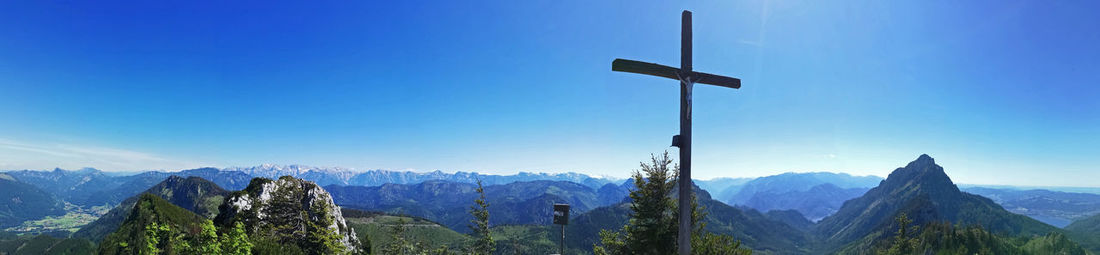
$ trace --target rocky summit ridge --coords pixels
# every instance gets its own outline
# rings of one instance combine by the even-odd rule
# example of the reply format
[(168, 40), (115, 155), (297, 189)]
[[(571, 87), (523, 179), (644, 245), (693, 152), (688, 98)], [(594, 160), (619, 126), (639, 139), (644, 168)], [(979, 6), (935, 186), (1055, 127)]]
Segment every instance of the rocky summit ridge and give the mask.
[(237, 222), (243, 223), (250, 237), (254, 235), (279, 243), (297, 243), (298, 247), (323, 249), (337, 246), (344, 251), (356, 251), (362, 249), (356, 233), (350, 228), (329, 193), (313, 182), (284, 175), (278, 179), (256, 178), (243, 190), (232, 193), (227, 199), (215, 221), (226, 226), (231, 226)]

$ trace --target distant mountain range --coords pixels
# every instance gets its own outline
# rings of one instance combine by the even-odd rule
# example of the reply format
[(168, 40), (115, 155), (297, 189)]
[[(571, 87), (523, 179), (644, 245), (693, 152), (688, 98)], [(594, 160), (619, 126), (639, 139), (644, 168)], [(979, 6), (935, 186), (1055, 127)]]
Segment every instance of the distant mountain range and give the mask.
[(1074, 193), (1044, 190), (993, 189), (993, 188), (972, 187), (962, 189), (963, 191), (989, 198), (1011, 212), (1028, 216), (1057, 227), (1065, 227), (1074, 221), (1094, 215), (1100, 214), (1100, 195), (1087, 193)]
[[(408, 215), (419, 217), (434, 221), (460, 232), (467, 232), (466, 226), (472, 218), (468, 212), (471, 203), (478, 195), (475, 191), (476, 185), (446, 181), (429, 181), (416, 184), (387, 184), (379, 186), (348, 186), (330, 185), (325, 187), (332, 195), (337, 205), (348, 208)], [(531, 224), (549, 224), (553, 203), (569, 203), (574, 215), (599, 207), (622, 201), (627, 196), (623, 192), (620, 197), (610, 198), (602, 197), (592, 188), (572, 182), (543, 180), (537, 181), (514, 182), (509, 184), (484, 186), (491, 216), (490, 223), (496, 225)]]
[[(276, 178), (282, 176), (291, 176), (314, 182), (331, 190), (337, 204), (354, 208), (407, 214), (432, 220), (461, 232), (466, 231), (465, 224), (469, 218), (464, 203), (472, 199), (472, 184), (480, 179), (489, 191), (490, 202), (495, 205), (493, 224), (541, 224), (548, 220), (541, 216), (553, 202), (571, 203), (576, 216), (600, 207), (622, 203), (633, 186), (630, 180), (592, 176), (575, 173), (548, 174), (523, 172), (513, 175), (489, 175), (467, 172), (445, 173), (441, 171), (421, 172), (380, 170), (356, 171), (344, 168), (325, 168), (296, 165), (261, 165), (256, 167), (202, 168), (171, 172), (151, 171), (128, 175), (119, 175), (94, 169), (38, 171), (28, 170), (0, 172), (0, 197), (0, 209), (9, 208), (0, 213), (0, 226), (17, 225), (23, 221), (65, 214), (65, 202), (84, 207), (123, 204), (124, 200), (145, 191), (171, 176), (200, 177), (228, 190), (243, 190), (253, 177)], [(880, 177), (818, 172), (814, 173), (788, 173), (757, 178), (720, 178), (694, 182), (715, 199), (744, 212), (750, 209), (797, 228), (806, 228), (805, 220), (813, 223), (837, 214), (845, 203), (862, 196), (874, 187), (886, 182)], [(1100, 212), (1100, 195), (1039, 190), (974, 187), (959, 190), (986, 197), (1011, 212), (1024, 215), (1057, 227), (1064, 227), (1075, 221)]]
[(64, 206), (62, 202), (49, 193), (31, 185), (17, 181), (12, 176), (5, 174), (0, 174), (0, 229), (18, 225), (27, 220), (37, 219), (46, 216), (53, 216), (65, 214)]
[(435, 180), (462, 183), (474, 183), (480, 179), (484, 185), (496, 185), (522, 181), (535, 181), (539, 180), (560, 181), (567, 181), (582, 184), (591, 188), (597, 189), (606, 184), (621, 181), (622, 179), (599, 177), (570, 172), (554, 174), (521, 172), (514, 175), (495, 175), (481, 174), (474, 172), (464, 172), (446, 173), (438, 170), (431, 172), (419, 172), (382, 170), (354, 171), (344, 168), (325, 168), (295, 165), (283, 166), (266, 164), (252, 167), (236, 167), (223, 169), (223, 171), (240, 171), (254, 177), (276, 178), (282, 176), (291, 176), (313, 181), (322, 186), (334, 185), (353, 186), (379, 186), (385, 184), (412, 184)]
[(243, 189), (252, 177), (242, 172), (234, 171), (224, 171), (213, 168), (204, 168), (185, 170), (177, 172), (164, 172), (152, 171), (126, 176), (119, 176), (109, 175), (99, 170), (88, 168), (73, 171), (58, 169), (51, 171), (36, 171), (32, 170), (10, 171), (5, 173), (17, 180), (34, 186), (50, 193), (64, 201), (83, 206), (116, 205), (126, 199), (154, 186), (170, 176), (195, 176), (212, 181), (220, 186), (235, 190)]
[(521, 172), (514, 175), (492, 175), (467, 172), (445, 173), (441, 171), (423, 172), (379, 170), (355, 171), (343, 168), (325, 168), (295, 165), (286, 166), (267, 164), (253, 167), (213, 168), (200, 168), (174, 172), (148, 171), (130, 175), (116, 175), (91, 168), (72, 170), (55, 169), (51, 171), (25, 170), (5, 171), (6, 174), (16, 180), (33, 185), (52, 194), (56, 195), (58, 199), (78, 205), (94, 205), (115, 204), (154, 185), (169, 176), (197, 176), (211, 181), (226, 189), (235, 190), (243, 189), (253, 177), (276, 178), (283, 176), (290, 176), (312, 181), (323, 186), (332, 185), (355, 186), (379, 186), (385, 184), (413, 184), (436, 180), (460, 183), (474, 183), (480, 179), (484, 185), (496, 185), (522, 181), (537, 181), (542, 180), (575, 182), (596, 190), (609, 183), (621, 183), (623, 179), (597, 177), (572, 172), (554, 174)]
[(854, 176), (842, 173), (814, 172), (812, 173), (787, 173), (757, 178), (743, 178), (737, 179), (723, 178), (707, 181), (697, 182), (703, 188), (716, 195), (715, 199), (726, 203), (730, 205), (745, 206), (764, 212), (772, 210), (795, 210), (812, 221), (817, 221), (834, 213), (845, 201), (859, 196), (882, 181), (882, 177), (872, 176)]
[[(117, 202), (122, 204), (77, 232), (72, 237), (103, 241), (98, 249), (108, 253), (140, 241), (143, 227), (154, 222), (171, 225), (176, 230), (203, 228), (200, 223), (212, 220), (220, 232), (240, 222), (249, 235), (265, 236), (258, 249), (268, 252), (316, 248), (313, 231), (327, 231), (316, 226), (331, 226), (332, 236), (344, 247), (378, 247), (377, 237), (348, 231), (352, 229), (382, 233), (376, 220), (393, 221), (392, 215), (405, 214), (424, 222), (426, 235), (445, 235), (449, 246), (464, 242), (471, 217), (468, 211), (477, 195), (468, 177), (506, 183), (484, 184), (493, 228), (512, 244), (498, 242), (498, 247), (518, 247), (541, 251), (553, 249), (556, 230), (549, 227), (552, 203), (571, 203), (572, 217), (566, 240), (569, 253), (589, 253), (601, 229), (619, 229), (631, 216), (629, 193), (633, 188), (632, 180), (613, 180), (569, 174), (523, 174), (507, 176), (376, 171), (374, 177), (405, 182), (371, 186), (338, 184), (366, 178), (364, 173), (350, 174), (343, 170), (269, 166), (251, 169), (195, 169), (172, 173), (148, 172), (127, 176), (110, 176), (93, 169), (41, 171), (17, 171), (0, 174), (1, 209), (34, 206), (32, 212), (61, 213), (57, 205), (68, 199), (88, 204)], [(760, 254), (869, 253), (889, 243), (897, 226), (895, 218), (904, 213), (918, 226), (934, 226), (923, 238), (942, 236), (952, 243), (960, 232), (985, 238), (965, 245), (977, 247), (996, 246), (1008, 251), (1042, 254), (1057, 247), (1058, 251), (1100, 250), (1100, 215), (1085, 216), (1092, 208), (1093, 195), (1061, 192), (958, 188), (932, 157), (922, 155), (904, 167), (894, 170), (886, 179), (827, 173), (791, 173), (753, 179), (720, 179), (697, 182), (705, 184), (694, 187), (700, 205), (705, 207), (707, 230), (730, 235)], [(1020, 211), (1040, 215), (1079, 214), (1064, 230), (1013, 212)], [(726, 192), (738, 190), (731, 199), (743, 199), (743, 204), (730, 205), (713, 197), (702, 186)], [(275, 179), (252, 175), (297, 175), (333, 183), (323, 187), (305, 178), (285, 177)], [(85, 243), (43, 239), (42, 243), (63, 244), (87, 251)], [(982, 230), (951, 230), (951, 226), (980, 226)], [(29, 239), (6, 241), (0, 237), (0, 243), (27, 244)], [(355, 219), (347, 222), (340, 212), (355, 212)], [(563, 178), (571, 180), (525, 180), (531, 178)], [(31, 200), (35, 203), (11, 203), (10, 200)], [(1003, 207), (994, 201), (1018, 207)]]

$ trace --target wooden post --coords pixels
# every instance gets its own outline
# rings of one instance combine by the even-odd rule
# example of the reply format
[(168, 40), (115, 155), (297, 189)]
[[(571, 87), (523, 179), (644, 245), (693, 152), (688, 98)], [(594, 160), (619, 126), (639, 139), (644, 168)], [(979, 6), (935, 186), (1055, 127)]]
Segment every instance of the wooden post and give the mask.
[(692, 124), (691, 115), (693, 81), (691, 75), (683, 75), (692, 73), (692, 31), (691, 12), (685, 10), (682, 14), (681, 47), (681, 93), (680, 136), (679, 153), (680, 159), (679, 188), (679, 211), (678, 250), (680, 255), (691, 255), (691, 231), (693, 227), (691, 220), (691, 198), (692, 194), (691, 167)]

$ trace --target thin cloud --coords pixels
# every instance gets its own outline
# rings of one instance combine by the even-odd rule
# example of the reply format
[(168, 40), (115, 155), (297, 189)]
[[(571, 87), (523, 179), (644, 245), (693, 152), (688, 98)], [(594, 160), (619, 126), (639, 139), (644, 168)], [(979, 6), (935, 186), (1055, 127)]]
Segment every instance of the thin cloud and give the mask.
[(205, 165), (198, 162), (172, 159), (150, 153), (121, 149), (81, 145), (26, 142), (0, 138), (0, 165), (8, 169), (51, 169), (56, 167), (65, 168), (72, 168), (91, 167), (103, 170), (112, 171), (157, 170), (178, 170), (197, 167)]

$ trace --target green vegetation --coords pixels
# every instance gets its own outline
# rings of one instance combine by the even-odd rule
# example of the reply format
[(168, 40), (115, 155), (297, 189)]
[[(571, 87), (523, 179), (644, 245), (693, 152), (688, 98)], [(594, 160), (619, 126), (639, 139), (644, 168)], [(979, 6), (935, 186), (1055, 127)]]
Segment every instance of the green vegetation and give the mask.
[[(559, 239), (561, 234), (559, 226), (553, 225), (508, 225), (504, 226), (496, 226), (492, 228), (496, 242), (496, 248), (497, 254), (555, 254), (559, 252)], [(590, 253), (592, 249), (580, 249), (587, 247), (584, 245), (569, 245), (568, 239), (565, 254), (579, 254)]]
[(23, 255), (21, 254), (35, 255), (92, 254), (95, 250), (95, 245), (89, 241), (81, 239), (61, 238), (55, 238), (47, 235), (27, 236), (18, 236), (14, 234), (5, 234), (0, 237), (0, 254)]
[(1069, 232), (1070, 237), (1081, 245), (1095, 254), (1100, 254), (1100, 213), (1083, 219), (1078, 220), (1065, 227), (1065, 230)]
[(472, 247), (472, 254), (479, 255), (491, 255), (495, 250), (495, 243), (492, 236), (489, 225), (489, 203), (486, 201), (485, 194), (481, 181), (477, 179), (477, 187), (476, 191), (480, 196), (474, 201), (476, 205), (470, 207), (470, 213), (474, 218), (471, 222), (470, 228), (473, 234), (472, 235), (476, 238)]
[(383, 246), (381, 250), (383, 254), (408, 255), (433, 254), (452, 254), (451, 250), (446, 246), (432, 247), (428, 246), (421, 242), (410, 240), (408, 235), (407, 235), (408, 223), (405, 218), (399, 218), (397, 223), (390, 225), (390, 229), (389, 233), (390, 239), (389, 243)]
[[(530, 199), (505, 199), (490, 206), (492, 187), (470, 186), (468, 192), (477, 196), (457, 195), (432, 187), (416, 192), (419, 201), (467, 199), (463, 207), (445, 207), (456, 211), (439, 212), (453, 215), (465, 211), (470, 235), (464, 235), (431, 220), (355, 210), (340, 210), (322, 188), (301, 179), (286, 177), (275, 180), (257, 178), (244, 190), (221, 196), (198, 187), (194, 196), (182, 189), (162, 188), (136, 198), (120, 227), (98, 249), (107, 254), (339, 254), (360, 253), (401, 254), (557, 254), (561, 228), (549, 224), (551, 203), (561, 198), (543, 192), (561, 192), (566, 185), (538, 182), (511, 185), (507, 190), (532, 190)], [(761, 212), (725, 205), (693, 186), (697, 193), (691, 204), (692, 247), (695, 254), (872, 254), (1085, 254), (1086, 250), (1071, 240), (1094, 239), (1100, 227), (1100, 216), (1073, 224), (1065, 231), (1055, 230), (1035, 235), (1038, 230), (1054, 229), (1036, 221), (1023, 221), (983, 198), (959, 192), (930, 157), (925, 156), (898, 171), (866, 195), (851, 201), (837, 214), (815, 225), (796, 211)], [(679, 204), (675, 202), (677, 171), (667, 153), (653, 157), (634, 173), (629, 199), (615, 205), (595, 208), (572, 218), (566, 229), (566, 254), (675, 254)], [(13, 250), (51, 252), (64, 241), (29, 243), (36, 238), (0, 235), (0, 239), (19, 240), (24, 243), (0, 242), (0, 255)], [(505, 225), (497, 223), (500, 208), (521, 210), (526, 217), (545, 219), (543, 224)], [(220, 204), (218, 216), (213, 222), (194, 212)], [(446, 183), (425, 183), (422, 187), (435, 185), (454, 186)], [(82, 247), (79, 242), (69, 241), (65, 246)]]
[(878, 253), (886, 255), (898, 255), (915, 253), (920, 245), (918, 238), (914, 238), (915, 234), (920, 228), (916, 226), (911, 226), (912, 222), (905, 213), (901, 213), (896, 219), (896, 223), (899, 225), (893, 242), (886, 250)]
[[(420, 243), (422, 247), (447, 247), (451, 250), (459, 250), (471, 241), (470, 237), (457, 232), (433, 222), (418, 218), (380, 214), (358, 215), (350, 210), (344, 210), (347, 225), (360, 235), (360, 240), (369, 240), (363, 237), (370, 236), (369, 241), (364, 241), (364, 251), (369, 247), (371, 251), (381, 251), (392, 243), (399, 242)], [(394, 240), (393, 230), (398, 226), (402, 227), (403, 235), (397, 235), (405, 240)]]
[[(669, 169), (672, 161), (666, 152), (660, 156), (653, 156), (650, 164), (641, 163), (641, 171), (635, 171), (633, 177), (636, 189), (630, 192), (632, 216), (627, 224), (618, 232), (604, 230), (600, 232), (600, 243), (593, 245), (593, 253), (598, 254), (675, 254), (678, 246), (676, 242), (679, 215), (678, 206), (671, 198), (677, 182), (678, 166)], [(740, 248), (740, 243), (727, 235), (719, 235), (705, 231), (705, 222), (700, 222), (705, 216), (693, 197), (691, 221), (695, 227), (692, 231), (691, 245), (696, 254), (751, 254), (751, 251)]]
[(212, 221), (172, 204), (156, 195), (143, 193), (138, 199), (130, 216), (120, 227), (117, 231), (107, 236), (99, 247), (99, 253), (104, 254), (250, 254), (249, 249), (251, 245), (242, 225), (236, 225), (231, 228), (224, 229), (222, 234), (219, 234)]
[[(1055, 232), (1044, 236), (1009, 238), (993, 234), (979, 226), (961, 227), (956, 227), (946, 223), (930, 223), (920, 227), (909, 225), (913, 222), (904, 213), (896, 217), (897, 230), (892, 238), (885, 239), (873, 248), (875, 254), (888, 255), (919, 254), (1054, 254), (1081, 255), (1087, 254), (1085, 250), (1070, 240), (1063, 234)], [(844, 253), (862, 253), (853, 250)]]
[(357, 254), (362, 252), (359, 248), (360, 241), (343, 220), (338, 220), (339, 214), (328, 193), (313, 183), (288, 176), (284, 176), (277, 180), (262, 178), (255, 178), (246, 189), (229, 195), (223, 204), (221, 212), (215, 219), (221, 226), (233, 226), (237, 224), (243, 224), (246, 234), (252, 238), (253, 251), (257, 253), (276, 252), (283, 254)]
[(6, 229), (5, 231), (23, 233), (29, 233), (33, 234), (40, 233), (57, 232), (62, 231), (71, 233), (77, 231), (86, 225), (94, 221), (111, 209), (109, 206), (95, 206), (87, 208), (69, 203), (65, 203), (65, 208), (66, 214), (61, 216), (47, 216), (41, 219), (24, 221), (21, 225)]
[[(147, 189), (142, 193), (155, 195), (168, 201), (172, 204), (207, 218), (212, 218), (219, 212), (219, 208), (228, 192), (214, 183), (198, 177), (188, 177), (170, 176), (159, 183)], [(126, 199), (118, 206), (103, 214), (97, 219), (73, 233), (73, 237), (84, 238), (97, 242), (116, 230), (130, 214), (140, 196), (135, 196)]]

